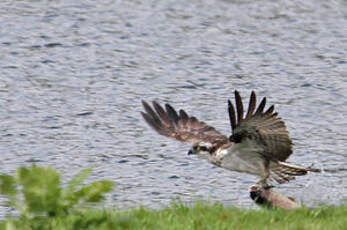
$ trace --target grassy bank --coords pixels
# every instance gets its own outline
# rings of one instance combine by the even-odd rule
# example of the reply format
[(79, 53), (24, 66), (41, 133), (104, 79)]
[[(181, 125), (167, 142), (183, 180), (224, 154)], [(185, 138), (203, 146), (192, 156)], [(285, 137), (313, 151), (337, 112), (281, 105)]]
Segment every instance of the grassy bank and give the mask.
[(185, 230), (194, 229), (198, 230), (209, 229), (296, 229), (300, 230), (311, 229), (317, 230), (322, 229), (347, 229), (347, 206), (343, 205), (336, 207), (322, 207), (314, 209), (301, 208), (293, 211), (287, 211), (279, 209), (273, 209), (245, 210), (232, 207), (225, 207), (221, 204), (206, 204), (202, 202), (198, 203), (193, 206), (187, 206), (180, 203), (174, 203), (169, 207), (159, 210), (152, 210), (141, 208), (125, 211), (119, 211), (111, 209), (102, 209), (93, 208), (90, 204), (100, 203), (105, 198), (104, 194), (111, 191), (114, 183), (107, 181), (97, 181), (85, 186), (85, 181), (91, 170), (85, 170), (76, 176), (65, 187), (61, 186), (59, 173), (50, 167), (44, 168), (33, 165), (31, 168), (19, 168), (14, 176), (4, 174), (0, 175), (0, 193), (8, 198), (7, 205), (18, 210), (21, 214), (16, 217), (9, 217), (0, 223), (0, 229), (13, 230), (17, 229), (34, 230), (50, 230), (107, 229), (158, 229), (163, 230), (169, 229)]
[(311, 210), (303, 208), (294, 211), (276, 210), (245, 210), (229, 207), (224, 207), (220, 204), (208, 205), (199, 203), (194, 206), (190, 207), (179, 204), (160, 210), (149, 210), (141, 208), (133, 210), (120, 212), (109, 210), (102, 210), (92, 209), (79, 213), (71, 213), (70, 215), (57, 217), (36, 217), (32, 219), (23, 218), (15, 220), (8, 220), (2, 223), (0, 229), (102, 229), (146, 229), (151, 230), (156, 229), (160, 230), (164, 229), (173, 230), (194, 229), (198, 230), (209, 229), (216, 229), (220, 230), (225, 229), (284, 229), (311, 230), (347, 229), (347, 206), (333, 207), (323, 207)]

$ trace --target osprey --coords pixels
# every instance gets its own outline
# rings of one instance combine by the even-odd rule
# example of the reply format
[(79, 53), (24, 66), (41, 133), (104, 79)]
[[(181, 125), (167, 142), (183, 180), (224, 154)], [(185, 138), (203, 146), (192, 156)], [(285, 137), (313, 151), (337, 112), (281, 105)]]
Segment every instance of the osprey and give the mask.
[(315, 172), (321, 171), (310, 167), (307, 168), (294, 165), (285, 162), (292, 153), (292, 143), (285, 125), (282, 120), (274, 110), (274, 104), (265, 111), (266, 97), (263, 98), (257, 108), (256, 105), (256, 93), (252, 91), (247, 112), (245, 116), (242, 100), (238, 91), (235, 91), (235, 95), (236, 113), (234, 106), (230, 100), (228, 102), (228, 109), (231, 126), (232, 134), (229, 138), (212, 127), (192, 116), (190, 116), (182, 109), (177, 113), (175, 109), (169, 104), (165, 104), (165, 109), (154, 100), (151, 107), (147, 102), (142, 101), (145, 112), (141, 112), (142, 116), (149, 125), (160, 134), (184, 142), (192, 142), (193, 146), (188, 152), (188, 154), (195, 154), (222, 168), (239, 172), (247, 173), (259, 176), (262, 179), (257, 183), (263, 187), (267, 187), (269, 181), (276, 181), (281, 184), (293, 180), (297, 176), (305, 175), (308, 171)]

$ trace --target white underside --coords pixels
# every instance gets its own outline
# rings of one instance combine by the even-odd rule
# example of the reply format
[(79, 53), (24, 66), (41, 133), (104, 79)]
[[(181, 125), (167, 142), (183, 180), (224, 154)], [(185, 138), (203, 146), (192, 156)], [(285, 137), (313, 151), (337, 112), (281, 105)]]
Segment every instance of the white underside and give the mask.
[(213, 160), (219, 163), (218, 165), (226, 169), (235, 171), (248, 173), (259, 176), (263, 177), (266, 173), (265, 166), (265, 160), (263, 156), (259, 153), (261, 150), (255, 142), (250, 141), (246, 141), (238, 144), (233, 144), (230, 148), (219, 151), (216, 155)]

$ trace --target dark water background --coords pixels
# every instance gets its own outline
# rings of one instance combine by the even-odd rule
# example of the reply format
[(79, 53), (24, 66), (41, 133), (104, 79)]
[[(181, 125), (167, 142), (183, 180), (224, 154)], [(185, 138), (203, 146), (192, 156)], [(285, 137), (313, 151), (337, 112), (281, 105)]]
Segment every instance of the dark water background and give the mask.
[(347, 200), (347, 95), (347, 0), (272, 1), (268, 0), (202, 0), (180, 1), (173, 0), (79, 1), (65, 0), (43, 1), (0, 1), (0, 173), (13, 173), (19, 166), (35, 164), (53, 166), (62, 172), (66, 181), (84, 168), (94, 168), (91, 180), (108, 179), (116, 182), (116, 188), (108, 200), (109, 205), (126, 208), (142, 205), (154, 208), (169, 204), (174, 199), (179, 198), (187, 203), (203, 199), (243, 207), (254, 207), (248, 196), (248, 188), (256, 181), (255, 177), (219, 169), (208, 163), (186, 155), (189, 145), (179, 143), (158, 135), (146, 125), (140, 116), (141, 100), (157, 100), (185, 110), (219, 129), (226, 134), (230, 133), (226, 110), (226, 101), (233, 96), (233, 90), (238, 89), (246, 100), (253, 89), (261, 96), (267, 96), (269, 102), (274, 104), (286, 123), (295, 144), (295, 152), (288, 161), (306, 166), (313, 164), (326, 171), (321, 174), (311, 174), (281, 187), (279, 191), (293, 196), (309, 205), (316, 205), (320, 203), (339, 204)]

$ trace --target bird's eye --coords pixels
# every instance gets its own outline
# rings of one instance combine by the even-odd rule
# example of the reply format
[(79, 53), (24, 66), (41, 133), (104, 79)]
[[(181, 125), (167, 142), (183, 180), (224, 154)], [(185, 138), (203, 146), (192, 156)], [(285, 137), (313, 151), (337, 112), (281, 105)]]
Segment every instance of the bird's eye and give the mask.
[(201, 146), (200, 149), (202, 151), (206, 151), (207, 149), (207, 147), (203, 146)]

